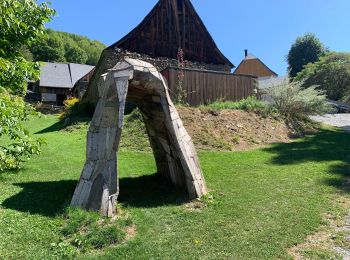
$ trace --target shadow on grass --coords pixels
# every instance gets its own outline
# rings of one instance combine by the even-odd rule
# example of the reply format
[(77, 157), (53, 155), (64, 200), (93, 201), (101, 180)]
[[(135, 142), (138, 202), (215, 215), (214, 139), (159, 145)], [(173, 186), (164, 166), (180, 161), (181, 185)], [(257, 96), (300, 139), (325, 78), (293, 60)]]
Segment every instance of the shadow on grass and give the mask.
[(72, 180), (64, 180), (66, 181), (44, 182), (40, 182), (18, 183), (13, 185), (23, 188), (19, 193), (5, 200), (2, 204), (3, 207), (23, 212), (27, 212), (31, 214), (38, 214), (49, 217), (54, 217), (59, 214), (63, 213), (64, 210), (67, 206), (73, 194), (77, 182)]
[(263, 150), (275, 154), (272, 160), (272, 163), (279, 165), (297, 164), (307, 162), (334, 162), (335, 164), (329, 167), (329, 174), (336, 174), (342, 177), (342, 179), (338, 180), (331, 178), (324, 180), (330, 185), (335, 186), (340, 189), (348, 191), (347, 185), (344, 187), (344, 178), (350, 177), (350, 170), (349, 166), (350, 160), (350, 133), (340, 130), (321, 130), (321, 131), (311, 136), (306, 137), (301, 140), (290, 143), (276, 144)]
[[(38, 214), (49, 217), (54, 217), (63, 213), (65, 209), (69, 204), (78, 181), (66, 180), (66, 181), (44, 182), (40, 182), (18, 183), (13, 185), (23, 188), (19, 193), (5, 200), (1, 205), (5, 208), (16, 210), (22, 212), (27, 212), (31, 214)], [(177, 205), (188, 201), (186, 193), (182, 190), (176, 188), (156, 175), (147, 175), (134, 178), (124, 178), (120, 179), (120, 195), (118, 201), (123, 203), (128, 206), (137, 207), (156, 207), (166, 205)]]
[(120, 189), (120, 193), (118, 201), (122, 202), (127, 206), (147, 208), (152, 207), (157, 207), (167, 205), (179, 205), (189, 201), (186, 191), (175, 187), (167, 181), (162, 178), (157, 174), (151, 175), (146, 175), (134, 178), (121, 178), (119, 182)]
[(66, 128), (69, 127), (73, 126), (77, 124), (84, 123), (90, 123), (91, 119), (92, 118), (86, 117), (75, 117), (77, 118), (69, 119), (70, 120), (69, 122), (65, 122), (65, 120), (63, 119), (57, 122), (52, 125), (37, 132), (34, 134), (43, 134), (47, 133), (56, 132)]
[(61, 121), (59, 121), (52, 125), (37, 132), (34, 134), (43, 134), (47, 133), (60, 131), (60, 130), (64, 128), (64, 122), (60, 120)]

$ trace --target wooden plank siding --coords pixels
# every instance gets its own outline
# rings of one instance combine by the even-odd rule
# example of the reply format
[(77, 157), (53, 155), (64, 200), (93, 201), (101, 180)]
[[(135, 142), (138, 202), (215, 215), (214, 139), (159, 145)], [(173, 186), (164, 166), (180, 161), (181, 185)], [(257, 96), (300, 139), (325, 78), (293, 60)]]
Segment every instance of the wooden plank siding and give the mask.
[(253, 75), (259, 77), (276, 77), (279, 75), (273, 71), (263, 63), (260, 59), (256, 58), (251, 58), (249, 59), (245, 59), (242, 61), (234, 72), (234, 74), (240, 74)]
[[(218, 100), (233, 101), (238, 101), (253, 95), (256, 95), (257, 81), (257, 77), (250, 75), (235, 74), (212, 71), (189, 69), (184, 69), (184, 80), (183, 87), (187, 95), (186, 101), (191, 106), (197, 106), (214, 102)], [(170, 94), (173, 100), (178, 94), (179, 79), (178, 81), (179, 70), (176, 68), (167, 68), (161, 72), (163, 76), (167, 81)]]
[(152, 57), (166, 57), (176, 59), (179, 48), (183, 50), (187, 60), (210, 64), (221, 65), (224, 71), (230, 71), (234, 66), (220, 51), (195, 9), (190, 0), (160, 0), (152, 10), (139, 25), (123, 38), (119, 41), (108, 48), (117, 47), (128, 51), (142, 54), (146, 54)]

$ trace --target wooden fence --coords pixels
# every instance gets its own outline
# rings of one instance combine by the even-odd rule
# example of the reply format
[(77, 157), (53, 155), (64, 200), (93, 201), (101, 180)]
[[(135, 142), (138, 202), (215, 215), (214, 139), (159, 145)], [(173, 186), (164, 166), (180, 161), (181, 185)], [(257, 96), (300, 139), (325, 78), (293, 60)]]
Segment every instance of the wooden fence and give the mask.
[[(249, 75), (232, 74), (223, 72), (189, 69), (184, 69), (183, 92), (187, 94), (186, 101), (189, 105), (194, 106), (211, 103), (218, 100), (233, 101), (238, 101), (252, 95), (256, 95), (257, 81), (257, 77)], [(169, 87), (169, 91), (172, 98), (173, 99), (179, 95), (179, 69), (170, 67), (161, 72), (164, 77), (167, 81)]]

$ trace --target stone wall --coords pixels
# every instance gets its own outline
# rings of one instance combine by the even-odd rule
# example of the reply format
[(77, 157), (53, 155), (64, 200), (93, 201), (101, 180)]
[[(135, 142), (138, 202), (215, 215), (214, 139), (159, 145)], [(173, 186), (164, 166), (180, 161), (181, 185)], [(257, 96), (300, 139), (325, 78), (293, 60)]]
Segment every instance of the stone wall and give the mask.
[[(89, 85), (84, 97), (85, 100), (96, 104), (98, 96), (97, 88), (99, 80), (101, 75), (107, 72), (107, 70), (112, 68), (120, 61), (126, 58), (138, 59), (149, 63), (153, 65), (159, 71), (161, 71), (168, 67), (178, 67), (178, 60), (164, 57), (153, 58), (147, 55), (129, 52), (118, 48), (108, 48), (103, 51), (100, 59)], [(223, 65), (208, 64), (190, 61), (186, 61), (186, 68), (205, 70), (211, 70), (223, 72), (230, 72), (230, 67)]]

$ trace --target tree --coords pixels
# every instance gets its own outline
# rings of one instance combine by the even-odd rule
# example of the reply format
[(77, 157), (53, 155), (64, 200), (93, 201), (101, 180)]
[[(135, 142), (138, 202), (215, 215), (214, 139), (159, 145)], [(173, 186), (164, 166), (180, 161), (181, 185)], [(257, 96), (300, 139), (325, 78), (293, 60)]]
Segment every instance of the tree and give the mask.
[(41, 139), (34, 140), (30, 137), (29, 133), (23, 126), (23, 122), (27, 120), (29, 116), (35, 114), (33, 108), (25, 103), (22, 97), (26, 91), (26, 80), (38, 80), (39, 72), (39, 64), (26, 60), (30, 58), (25, 51), (38, 36), (44, 33), (44, 24), (49, 21), (55, 11), (50, 9), (46, 3), (37, 4), (35, 0), (3, 0), (0, 4), (0, 141), (0, 171), (18, 168), (21, 162), (28, 159), (32, 154), (36, 154), (40, 152)]
[(35, 61), (39, 61), (50, 62), (48, 61), (57, 62), (64, 62), (66, 61), (65, 56), (65, 50), (63, 40), (59, 37), (55, 35), (51, 35), (51, 36), (45, 34), (45, 35), (38, 40), (32, 45), (31, 50), (33, 57)]
[(300, 80), (304, 82), (302, 87), (306, 88), (313, 85), (317, 85), (319, 89), (324, 90), (329, 98), (335, 100), (348, 100), (350, 96), (350, 53), (343, 53), (331, 52), (323, 57), (318, 61), (312, 64), (311, 63), (305, 66), (304, 70), (297, 75), (296, 80)]
[(308, 33), (301, 37), (298, 37), (295, 42), (292, 46), (287, 56), (287, 60), (289, 67), (288, 66), (290, 73), (290, 77), (294, 78), (299, 72), (303, 70), (304, 66), (309, 63), (313, 63), (319, 60), (319, 58), (325, 54), (327, 50), (321, 41), (312, 33)]
[(65, 56), (66, 60), (73, 63), (84, 64), (85, 64), (88, 59), (88, 57), (85, 51), (74, 44), (67, 44), (65, 47)]
[(30, 46), (34, 39), (36, 38), (44, 32), (44, 24), (50, 20), (54, 12), (46, 3), (37, 4), (35, 0), (2, 0), (0, 6), (0, 87), (6, 88), (13, 94), (19, 94), (24, 95), (26, 88), (25, 82), (29, 79), (32, 80), (38, 79), (39, 71), (39, 64), (35, 63), (29, 62), (24, 58), (20, 51), (23, 46)]
[(36, 43), (32, 45), (31, 51), (34, 57), (34, 60), (39, 61), (66, 62), (79, 63), (92, 65), (96, 65), (101, 54), (103, 50), (106, 46), (100, 42), (96, 41), (92, 41), (86, 37), (81, 36), (74, 34), (56, 31), (49, 29), (46, 32), (46, 36), (36, 41)]

